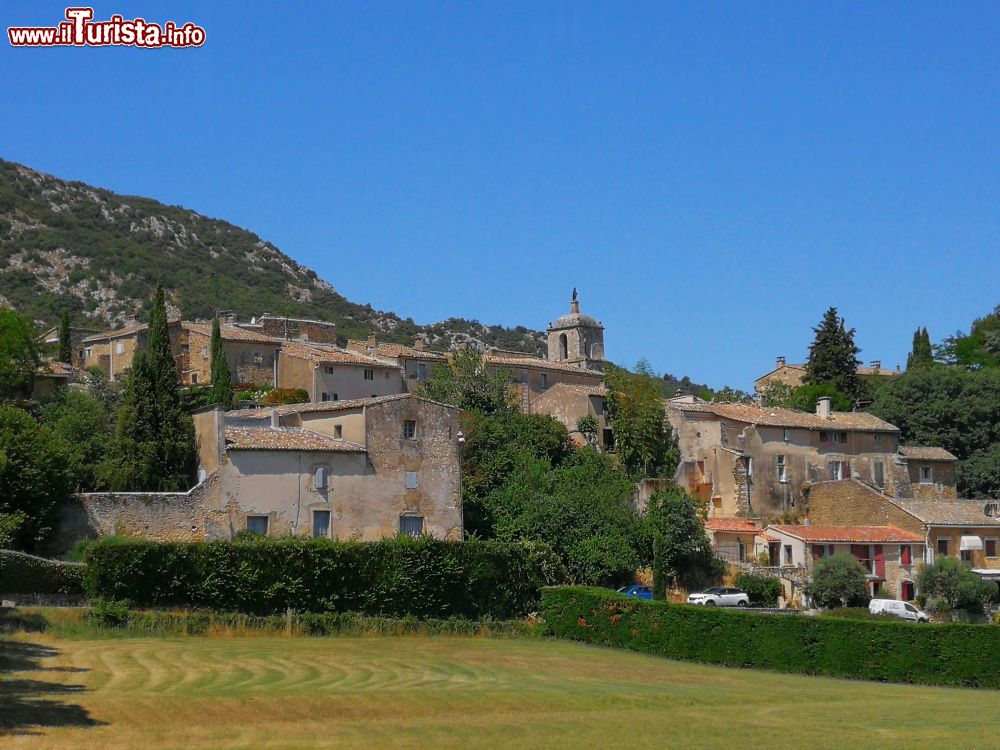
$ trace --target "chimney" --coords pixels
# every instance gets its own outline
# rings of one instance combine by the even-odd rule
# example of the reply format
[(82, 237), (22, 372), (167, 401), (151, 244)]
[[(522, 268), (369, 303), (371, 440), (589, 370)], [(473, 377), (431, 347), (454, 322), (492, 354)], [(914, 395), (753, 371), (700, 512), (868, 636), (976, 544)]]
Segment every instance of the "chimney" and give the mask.
[(776, 361), (776, 368), (783, 368), (786, 364), (786, 356), (777, 356)]
[(277, 407), (272, 407), (271, 410), (270, 420), (270, 424), (271, 428), (276, 429), (280, 428), (280, 418), (279, 413)]
[(831, 397), (822, 397), (818, 399), (816, 407), (816, 415), (825, 418), (830, 418), (831, 414)]
[(896, 368), (896, 372), (900, 372), (901, 370), (900, 364), (898, 363), (897, 362)]
[(881, 361), (879, 360), (872, 360), (871, 363), (871, 368), (876, 372), (880, 371)]
[(414, 343), (414, 348), (419, 351), (424, 351), (427, 347), (427, 338), (425, 333), (420, 333), (415, 336)]
[(367, 348), (370, 350), (375, 350), (377, 347), (377, 334), (373, 332), (368, 335), (367, 344)]

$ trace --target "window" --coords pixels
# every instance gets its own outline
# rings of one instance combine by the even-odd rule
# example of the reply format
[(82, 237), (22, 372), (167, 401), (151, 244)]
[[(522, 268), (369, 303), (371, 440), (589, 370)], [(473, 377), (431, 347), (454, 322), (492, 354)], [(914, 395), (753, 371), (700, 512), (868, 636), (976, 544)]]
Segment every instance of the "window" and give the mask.
[(247, 532), (266, 536), (268, 534), (269, 520), (269, 516), (254, 515), (246, 517), (246, 528)]
[(984, 541), (984, 555), (988, 558), (997, 558), (997, 544), (998, 540), (995, 538), (986, 538)]
[(418, 488), (418, 473), (414, 471), (405, 471), (404, 484), (405, 488), (410, 490)]
[(615, 444), (612, 428), (603, 428), (603, 444), (606, 451), (611, 452), (615, 451)]
[(784, 455), (777, 455), (777, 478), (780, 483), (788, 483), (787, 468)]
[(91, 357), (93, 353), (93, 351), (92, 347), (87, 347), (85, 350), (85, 356), (87, 357)]
[(207, 346), (203, 346), (201, 349), (201, 356), (203, 359), (208, 358), (208, 356), (209, 350)]
[(322, 392), (324, 393), (321, 393), (321, 401), (326, 402), (330, 401), (332, 400), (330, 394), (326, 392)]
[(787, 443), (788, 442), (790, 441), (791, 435), (791, 430), (787, 428), (783, 428), (783, 441)]
[(564, 360), (568, 359), (568, 342), (567, 335), (564, 333), (559, 336), (559, 359)]
[(964, 562), (972, 562), (972, 554), (971, 550), (960, 550), (960, 559)]
[(900, 545), (900, 564), (904, 566), (908, 566), (912, 564), (912, 545)]
[(263, 362), (263, 357), (262, 353), (258, 352), (254, 352), (253, 357), (253, 361), (255, 365), (261, 365)]
[(753, 457), (748, 456), (746, 459), (746, 475), (748, 479), (753, 479)]
[(334, 393), (333, 395), (332, 393), (332, 400), (335, 401), (339, 401), (339, 395), (338, 393)]
[(423, 532), (424, 517), (418, 516), (413, 516), (406, 515), (400, 516), (399, 523), (399, 529), (401, 534), (414, 537), (420, 536)]
[(418, 382), (422, 382), (426, 380), (427, 374), (427, 369), (426, 364), (422, 363), (417, 363), (417, 378)]
[(915, 599), (915, 587), (913, 582), (905, 580), (901, 582), (901, 599), (905, 601)]
[(124, 343), (119, 341), (115, 343), (115, 347), (114, 350), (115, 354), (124, 354)]
[(920, 480), (919, 480), (921, 484), (927, 484), (932, 483), (932, 468), (929, 466), (921, 466), (920, 469)]
[(384, 378), (385, 380), (389, 380), (390, 378), (390, 373), (387, 369), (385, 372), (384, 370)]
[(328, 538), (330, 533), (330, 526), (331, 512), (328, 510), (314, 510), (312, 515), (313, 517), (313, 525), (312, 534), (313, 538)]
[(326, 365), (325, 367), (324, 365), (324, 370), (325, 374), (334, 374), (335, 370), (334, 366), (330, 365)]
[(816, 560), (824, 558), (826, 555), (826, 544), (812, 544), (812, 558)]
[(875, 461), (873, 464), (873, 484), (877, 487), (884, 488), (885, 484), (884, 462), (880, 461)]
[(191, 385), (192, 384), (197, 384), (198, 382), (198, 373), (191, 373), (190, 378)]
[(363, 372), (363, 379), (366, 381), (374, 381), (374, 370), (370, 368), (366, 368)]
[(792, 545), (784, 545), (784, 563), (787, 567), (793, 565), (793, 552)]
[(877, 445), (881, 443), (881, 439), (882, 435), (879, 433), (875, 433), (874, 436), (874, 443)]
[(520, 372), (520, 377), (519, 384), (529, 385), (529, 375), (527, 369), (522, 369)]
[(871, 549), (869, 545), (863, 544), (862, 545), (852, 544), (851, 547), (851, 553), (865, 568), (869, 574), (873, 573), (873, 561), (871, 555)]
[(416, 424), (415, 420), (404, 420), (404, 426), (403, 435), (405, 439), (414, 439), (416, 434)]
[(343, 426), (339, 424), (334, 426), (334, 437), (337, 439), (342, 439), (343, 435)]
[(847, 432), (830, 432), (820, 431), (819, 435), (820, 442), (826, 444), (839, 444), (847, 442)]
[(936, 544), (936, 550), (938, 555), (945, 556), (949, 556), (949, 540), (946, 536), (942, 538), (938, 538)]
[(188, 344), (182, 344), (179, 350), (183, 353), (189, 353), (190, 348)]
[(544, 390), (548, 388), (548, 373), (541, 373), (541, 389)]
[(828, 470), (829, 479), (834, 480), (840, 480), (850, 478), (850, 463), (847, 461), (830, 461), (827, 466)]

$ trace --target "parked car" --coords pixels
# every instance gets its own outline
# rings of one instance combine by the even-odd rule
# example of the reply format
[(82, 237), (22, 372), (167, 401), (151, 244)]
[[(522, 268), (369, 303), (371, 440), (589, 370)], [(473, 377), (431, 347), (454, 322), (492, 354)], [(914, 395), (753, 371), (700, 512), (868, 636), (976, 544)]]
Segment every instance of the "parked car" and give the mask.
[(701, 592), (693, 593), (688, 596), (688, 603), (696, 605), (734, 607), (748, 607), (750, 602), (749, 595), (745, 592), (736, 588), (713, 587)]
[(919, 622), (929, 622), (930, 618), (925, 612), (906, 602), (886, 599), (872, 599), (869, 604), (869, 612), (874, 615), (881, 614), (892, 615), (901, 619)]
[(618, 593), (637, 598), (650, 600), (653, 598), (652, 594), (652, 590), (650, 586), (640, 585), (632, 585), (618, 589)]

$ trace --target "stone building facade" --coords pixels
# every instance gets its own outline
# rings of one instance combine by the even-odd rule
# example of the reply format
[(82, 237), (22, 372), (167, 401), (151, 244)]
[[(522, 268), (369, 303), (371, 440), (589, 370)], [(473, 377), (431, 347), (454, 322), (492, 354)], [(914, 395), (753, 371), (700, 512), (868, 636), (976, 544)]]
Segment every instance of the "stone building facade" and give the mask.
[(401, 393), (403, 388), (398, 365), (388, 360), (365, 355), (331, 346), (309, 345), (298, 343), (283, 343), (278, 354), (277, 379), (280, 386), (286, 388), (301, 388), (307, 391), (311, 402), (334, 401), (376, 397)]
[(912, 495), (917, 498), (932, 499), (942, 498), (957, 499), (956, 476), (955, 470), (958, 458), (945, 449), (938, 447), (910, 446), (900, 446), (899, 453), (906, 460)]
[[(785, 356), (777, 356), (775, 368), (755, 380), (755, 392), (760, 393), (765, 392), (770, 384), (778, 384), (796, 387), (803, 385), (806, 372), (806, 365), (788, 363)], [(868, 367), (859, 366), (856, 371), (859, 377), (866, 378), (873, 378), (890, 377), (901, 374), (899, 365), (894, 370), (883, 368), (880, 360), (873, 360)]]
[(332, 322), (309, 319), (293, 318), (285, 316), (275, 316), (266, 312), (259, 317), (252, 318), (249, 323), (239, 323), (234, 318), (228, 321), (242, 328), (259, 333), (272, 338), (305, 342), (337, 345), (336, 325)]
[[(575, 385), (564, 383), (557, 383), (530, 402), (530, 413), (545, 414), (550, 415), (565, 426), (569, 432), (570, 439), (577, 445), (592, 444), (601, 451), (610, 452), (614, 450), (614, 440), (607, 414), (607, 389), (602, 385)], [(592, 417), (598, 426), (596, 432), (591, 435), (584, 435), (578, 428), (579, 421), (586, 417)]]
[(548, 361), (569, 364), (584, 369), (602, 372), (605, 364), (604, 353), (604, 326), (593, 318), (581, 313), (576, 291), (574, 288), (569, 314), (562, 316), (548, 326), (547, 332), (548, 346)]

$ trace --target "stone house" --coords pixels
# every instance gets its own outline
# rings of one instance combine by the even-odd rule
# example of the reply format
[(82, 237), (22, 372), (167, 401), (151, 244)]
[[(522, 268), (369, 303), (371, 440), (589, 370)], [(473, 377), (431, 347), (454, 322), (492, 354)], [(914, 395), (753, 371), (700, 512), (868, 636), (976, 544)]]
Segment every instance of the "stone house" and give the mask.
[(60, 389), (68, 386), (75, 373), (75, 368), (66, 364), (53, 360), (43, 362), (36, 370), (31, 389), (30, 398), (36, 402), (52, 395)]
[(940, 447), (912, 446), (900, 446), (899, 453), (906, 460), (913, 497), (919, 498), (934, 499), (940, 498), (957, 499), (956, 476), (955, 470), (958, 458), (945, 449)]
[(758, 551), (761, 547), (761, 538), (764, 532), (755, 521), (743, 518), (710, 518), (705, 521), (705, 528), (712, 546), (713, 551), (729, 563), (751, 563), (755, 562)]
[[(101, 329), (70, 326), (71, 362), (65, 363), (77, 368), (83, 368), (85, 364), (85, 347), (83, 343), (84, 339), (101, 333)], [(40, 348), (58, 357), (61, 326), (54, 326), (41, 334), (36, 339)]]
[(775, 541), (770, 542), (772, 562), (782, 567), (802, 568), (809, 573), (817, 560), (836, 554), (846, 553), (853, 556), (866, 568), (868, 595), (873, 596), (881, 586), (895, 597), (904, 600), (912, 600), (916, 595), (916, 581), (917, 567), (923, 557), (925, 539), (921, 534), (892, 526), (861, 525), (857, 526), (771, 525), (764, 532)]
[(815, 413), (751, 405), (670, 400), (667, 406), (667, 416), (677, 437), (680, 459), (675, 482), (706, 504), (710, 517), (745, 517), (799, 514), (804, 488), (814, 482), (858, 476), (897, 494), (910, 495), (909, 479), (898, 453), (898, 428), (865, 412), (831, 412), (829, 399), (820, 399)]
[[(607, 452), (614, 450), (614, 441), (607, 415), (607, 389), (602, 385), (576, 385), (565, 383), (557, 383), (530, 402), (529, 413), (548, 414), (566, 426), (572, 441), (577, 445), (584, 445), (591, 441), (599, 450)], [(591, 438), (581, 433), (577, 427), (579, 420), (585, 417), (593, 417), (597, 424), (597, 431)]]
[(316, 402), (349, 400), (397, 394), (404, 392), (399, 366), (392, 361), (329, 346), (285, 342), (280, 345), (277, 368), (277, 383), (284, 388), (302, 388), (308, 392), (310, 401)]
[(417, 386), (426, 380), (435, 366), (447, 364), (448, 354), (429, 350), (426, 337), (422, 334), (416, 337), (413, 346), (392, 343), (378, 342), (377, 335), (373, 333), (365, 341), (349, 340), (347, 346), (348, 351), (394, 363), (399, 370), (401, 381), (399, 392), (414, 392)]
[[(122, 328), (91, 335), (83, 338), (81, 343), (84, 350), (84, 368), (99, 367), (106, 373), (111, 381), (118, 381), (131, 366), (136, 352), (145, 345), (148, 325), (137, 321), (136, 317), (131, 315)], [(180, 321), (175, 319), (168, 321), (168, 333), (173, 348), (179, 340)], [(176, 348), (179, 354), (179, 342)]]
[[(770, 384), (774, 383), (797, 387), (803, 385), (806, 372), (806, 365), (787, 363), (785, 356), (777, 356), (775, 368), (755, 380), (755, 391), (762, 394)], [(869, 367), (859, 366), (856, 371), (859, 377), (867, 378), (890, 377), (901, 374), (898, 364), (895, 370), (882, 368), (880, 360), (873, 360)]]
[(250, 323), (240, 323), (231, 315), (227, 321), (247, 330), (253, 331), (272, 338), (305, 342), (337, 345), (336, 325), (332, 322), (283, 316), (275, 316), (266, 312), (259, 317), (251, 318)]

